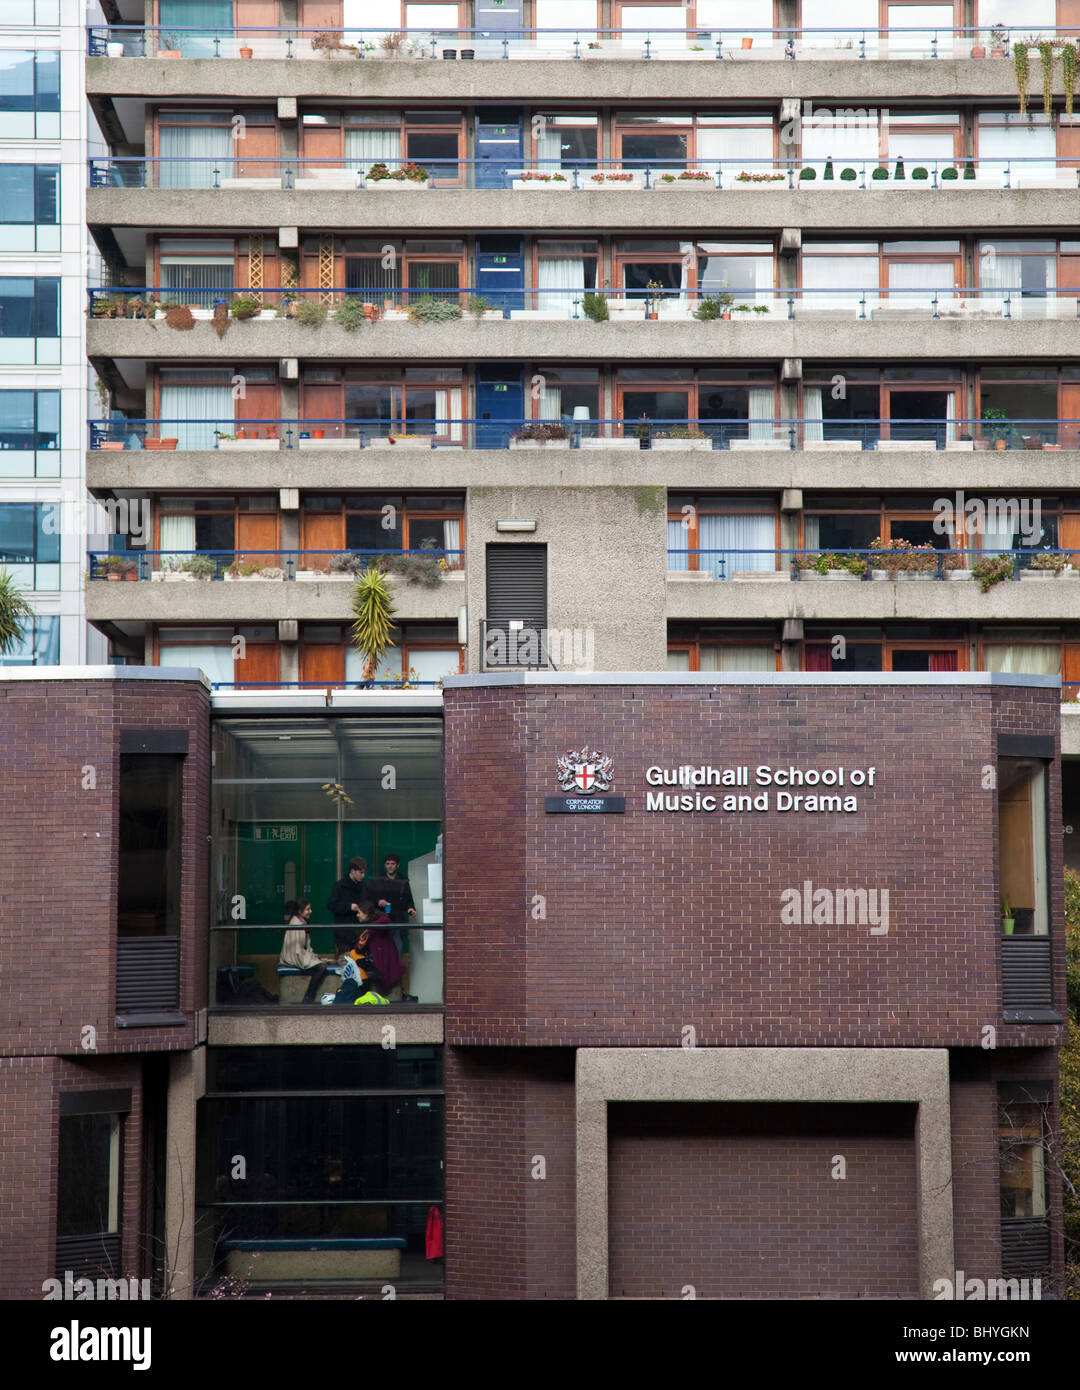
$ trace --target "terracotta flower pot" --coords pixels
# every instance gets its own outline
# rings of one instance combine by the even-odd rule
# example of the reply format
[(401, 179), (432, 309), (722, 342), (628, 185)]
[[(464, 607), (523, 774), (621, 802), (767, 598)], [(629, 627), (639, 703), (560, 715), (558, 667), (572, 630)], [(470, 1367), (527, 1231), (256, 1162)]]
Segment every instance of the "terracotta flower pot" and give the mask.
[(741, 41), (742, 50), (748, 50), (752, 48), (753, 42), (753, 37), (744, 36)]
[(122, 579), (119, 573), (109, 572), (106, 577), (108, 582), (118, 582)]
[(253, 49), (249, 47), (241, 47), (239, 50), (240, 58), (247, 60), (253, 58)]
[(324, 438), (324, 429), (313, 429), (311, 432), (311, 437), (315, 439), (320, 439)]
[(1007, 441), (1003, 439), (996, 439), (994, 442), (994, 451), (1005, 451), (1007, 447)]
[(974, 59), (984, 59), (986, 56), (986, 47), (978, 45), (972, 47), (970, 56)]

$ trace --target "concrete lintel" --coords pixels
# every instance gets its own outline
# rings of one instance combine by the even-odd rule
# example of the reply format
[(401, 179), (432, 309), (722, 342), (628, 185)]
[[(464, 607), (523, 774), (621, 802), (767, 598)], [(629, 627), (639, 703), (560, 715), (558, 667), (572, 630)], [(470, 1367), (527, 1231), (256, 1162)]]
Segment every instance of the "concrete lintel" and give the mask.
[(279, 96), (277, 100), (277, 116), (280, 121), (292, 121), (298, 118), (297, 100), (296, 96)]
[(380, 1046), (384, 1040), (383, 1027), (388, 1021), (394, 1025), (397, 1044), (442, 1044), (444, 1036), (442, 1013), (405, 1013), (391, 1008), (375, 1013), (329, 1007), (316, 1014), (312, 1012), (257, 1014), (214, 1014), (210, 1017), (209, 1038), (211, 1046), (322, 1046), (348, 1044)]
[(920, 1295), (930, 1300), (935, 1279), (954, 1277), (948, 1053), (932, 1049), (619, 1048), (576, 1051), (578, 1298), (605, 1299), (608, 1295), (608, 1159), (607, 1106), (610, 1101), (707, 1101), (828, 1103), (832, 1102), (913, 1103), (918, 1107), (916, 1127), (917, 1200)]

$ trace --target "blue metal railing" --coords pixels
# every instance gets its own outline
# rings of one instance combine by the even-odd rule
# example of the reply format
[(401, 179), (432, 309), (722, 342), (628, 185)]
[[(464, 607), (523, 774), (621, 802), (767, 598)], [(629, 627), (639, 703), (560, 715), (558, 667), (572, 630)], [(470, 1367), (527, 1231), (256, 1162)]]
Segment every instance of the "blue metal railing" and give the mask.
[[(707, 60), (762, 56), (791, 61), (809, 55), (860, 59), (966, 58), (979, 48), (993, 56), (1010, 57), (1012, 43), (1034, 37), (1028, 28), (986, 24), (978, 27), (949, 26), (716, 28), (707, 24), (689, 26), (538, 28), (517, 27), (504, 32), (466, 27), (388, 29), (384, 28), (313, 29), (290, 26), (258, 27), (143, 26), (135, 25), (87, 26), (87, 51), (90, 56), (237, 58), (330, 58), (381, 60), (405, 57), (428, 60), (466, 58), (495, 59), (560, 56), (575, 60), (633, 56), (649, 61), (698, 56)], [(1061, 40), (1078, 36), (1077, 27), (1039, 26), (1038, 37)]]
[(296, 580), (299, 574), (326, 577), (334, 575), (350, 577), (371, 567), (395, 569), (395, 562), (430, 561), (435, 568), (449, 572), (462, 570), (465, 551), (440, 549), (433, 548), (329, 551), (321, 550), (147, 550), (116, 552), (88, 551), (88, 571), (90, 580), (103, 580), (115, 575), (122, 579), (133, 574), (136, 579), (145, 580), (169, 576), (209, 580), (261, 579)]
[(863, 548), (819, 547), (810, 549), (694, 548), (668, 547), (668, 573), (711, 573), (714, 579), (725, 580), (739, 574), (746, 577), (787, 572), (793, 581), (832, 576), (862, 580), (920, 578), (940, 581), (952, 578), (980, 578), (979, 564), (1005, 558), (1011, 562), (1001, 579), (1018, 581), (1024, 573), (1066, 573), (1070, 577), (1080, 577), (1080, 553), (1053, 548), (1031, 549), (952, 549), (921, 545), (904, 545), (898, 549), (895, 543), (881, 547)]
[[(189, 189), (239, 191), (268, 187), (285, 190), (374, 192), (415, 188), (437, 191), (455, 188), (584, 191), (625, 187), (669, 193), (686, 185), (716, 192), (777, 187), (803, 192), (856, 190), (973, 188), (1080, 187), (1080, 160), (1057, 156), (881, 158), (848, 159), (831, 157), (758, 159), (735, 156), (704, 159), (627, 157), (592, 159), (520, 157), (504, 164), (482, 158), (394, 159), (386, 166), (390, 174), (372, 177), (372, 162), (309, 156), (245, 158), (242, 139), (234, 137), (230, 156), (123, 156), (93, 157), (87, 160), (89, 187)], [(418, 164), (428, 177), (421, 180), (393, 177), (408, 163)]]
[(215, 449), (331, 447), (338, 440), (342, 448), (410, 447), (486, 449), (529, 446), (580, 449), (606, 445), (721, 450), (761, 448), (821, 450), (899, 446), (925, 448), (929, 443), (936, 451), (1071, 449), (1080, 448), (1080, 419), (976, 418), (872, 420), (811, 417), (770, 418), (756, 417), (722, 421), (703, 417), (616, 417), (543, 419), (454, 417), (410, 417), (399, 416), (378, 418), (316, 417), (212, 420), (121, 418), (89, 420), (90, 449)]

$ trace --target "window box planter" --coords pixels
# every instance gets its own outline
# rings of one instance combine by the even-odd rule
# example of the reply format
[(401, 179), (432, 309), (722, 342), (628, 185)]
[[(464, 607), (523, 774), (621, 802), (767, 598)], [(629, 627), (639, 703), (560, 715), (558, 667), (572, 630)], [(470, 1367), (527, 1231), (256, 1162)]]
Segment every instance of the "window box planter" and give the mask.
[(280, 447), (280, 441), (276, 439), (266, 439), (258, 438), (242, 439), (237, 438), (233, 439), (218, 439), (217, 448), (222, 451), (244, 451), (248, 450), (269, 451), (278, 451)]
[(913, 440), (909, 441), (879, 440), (876, 447), (879, 452), (936, 452), (936, 444), (935, 440)]
[(389, 178), (376, 180), (366, 179), (363, 185), (364, 191), (385, 190), (428, 190), (431, 185), (431, 179), (426, 179), (417, 181), (404, 179), (400, 180)]
[(585, 175), (582, 180), (582, 186), (587, 189), (608, 191), (615, 190), (641, 190), (645, 188), (644, 175), (633, 174), (629, 179), (604, 177), (599, 180), (595, 179), (590, 175)]
[[(1020, 578), (1021, 582), (1030, 580), (1034, 581), (1053, 580), (1059, 577), (1058, 573), (1052, 570), (1033, 570), (1028, 567), (1020, 571)], [(1060, 573), (1064, 574), (1064, 570)]]
[(249, 575), (230, 574), (227, 570), (223, 576), (225, 582), (280, 582), (284, 580), (284, 573), (271, 575), (260, 573)]
[(511, 438), (509, 442), (509, 448), (514, 451), (521, 450), (554, 450), (569, 451), (571, 444), (571, 439), (549, 440), (516, 440)]
[(957, 570), (951, 570), (946, 572), (946, 578), (950, 581), (956, 581), (969, 580), (973, 577), (971, 571), (967, 569), (961, 569)]
[[(564, 321), (573, 317), (572, 308), (569, 304), (565, 311), (551, 310), (510, 310), (510, 317), (512, 321)], [(502, 317), (501, 311), (496, 317)], [(485, 318), (489, 317), (485, 313)]]
[(731, 440), (728, 447), (732, 451), (750, 451), (773, 450), (786, 447), (786, 443), (775, 439), (759, 440), (751, 440)]
[(863, 446), (861, 440), (809, 440), (804, 442), (804, 450), (808, 452), (863, 452)]
[(625, 451), (640, 450), (640, 441), (635, 438), (611, 438), (589, 439), (583, 438), (580, 442), (580, 449), (595, 450), (615, 449)]
[(895, 578), (899, 580), (909, 580), (930, 581), (936, 578), (935, 572), (931, 570), (897, 570)]
[(512, 182), (512, 189), (519, 191), (557, 191), (571, 189), (573, 185), (570, 179), (555, 180), (527, 179), (515, 178)]
[(143, 442), (143, 448), (147, 450), (176, 450), (178, 443), (178, 438), (164, 438), (146, 437)]
[(192, 574), (184, 572), (164, 572), (163, 576), (164, 582), (196, 582), (196, 577)]
[(711, 438), (701, 439), (661, 439), (653, 438), (651, 442), (651, 450), (665, 452), (679, 452), (683, 451), (704, 452), (713, 450), (713, 443)]
[[(830, 570), (823, 576), (814, 576), (817, 577), (822, 577), (829, 581), (858, 581), (862, 577), (846, 570)], [(805, 573), (814, 574), (813, 570)]]
[(407, 449), (414, 450), (418, 449), (431, 450), (432, 442), (430, 437), (420, 436), (413, 437), (403, 436), (392, 438), (373, 438), (368, 441), (368, 447), (378, 449)]
[(359, 438), (344, 438), (299, 438), (298, 447), (302, 450), (323, 450), (358, 449), (360, 444)]
[(665, 182), (660, 175), (652, 178), (651, 185), (653, 190), (668, 192), (683, 191), (703, 191), (716, 190), (716, 179), (714, 175), (710, 175), (703, 179), (681, 179), (677, 177), (670, 182)]
[(950, 452), (973, 452), (975, 444), (974, 440), (958, 441), (946, 441), (945, 446), (945, 451)]
[(125, 446), (123, 441), (102, 441), (97, 444), (96, 448), (100, 450), (111, 451), (119, 451), (123, 450)]

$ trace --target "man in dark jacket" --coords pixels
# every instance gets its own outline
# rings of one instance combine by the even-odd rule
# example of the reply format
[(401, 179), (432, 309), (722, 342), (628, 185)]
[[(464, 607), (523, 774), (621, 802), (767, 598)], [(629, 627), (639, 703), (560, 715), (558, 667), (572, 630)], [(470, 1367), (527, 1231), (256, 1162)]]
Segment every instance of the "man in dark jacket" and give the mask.
[[(392, 923), (402, 924), (416, 918), (416, 911), (408, 877), (399, 877), (400, 858), (395, 852), (388, 852), (384, 859), (384, 874), (375, 877), (370, 885), (378, 906), (387, 913)], [(418, 1002), (417, 997), (408, 993), (409, 975), (409, 940), (407, 932), (403, 931), (397, 933), (404, 973), (402, 979), (402, 1002)]]
[(327, 905), (335, 924), (357, 924), (356, 910), (359, 904), (372, 896), (373, 885), (365, 881), (367, 863), (362, 857), (352, 857), (349, 862), (348, 873), (334, 885)]

